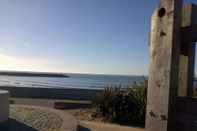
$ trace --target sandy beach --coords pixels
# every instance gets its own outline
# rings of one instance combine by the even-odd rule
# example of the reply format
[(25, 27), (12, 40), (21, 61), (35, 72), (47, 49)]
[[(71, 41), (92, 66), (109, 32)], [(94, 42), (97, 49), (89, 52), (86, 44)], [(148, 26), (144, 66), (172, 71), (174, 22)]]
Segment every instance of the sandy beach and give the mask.
[(95, 90), (85, 89), (76, 89), (66, 88), (62, 89), (50, 88), (38, 88), (20, 87), (16, 87), (4, 86), (0, 86), (0, 89), (8, 90), (10, 93), (11, 97), (24, 98), (32, 98), (49, 99), (61, 99), (78, 100), (92, 100), (97, 94), (98, 93), (102, 91), (103, 90), (99, 90), (93, 89)]

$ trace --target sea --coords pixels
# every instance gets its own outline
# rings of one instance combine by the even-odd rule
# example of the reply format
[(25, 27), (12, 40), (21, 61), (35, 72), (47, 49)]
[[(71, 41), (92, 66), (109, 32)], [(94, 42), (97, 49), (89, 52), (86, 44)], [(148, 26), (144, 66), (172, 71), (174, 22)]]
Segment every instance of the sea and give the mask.
[(70, 77), (41, 77), (33, 76), (35, 77), (21, 76), (12, 76), (0, 75), (0, 86), (20, 87), (35, 88), (57, 88), (61, 89), (66, 88), (89, 89), (103, 89), (110, 86), (111, 87), (118, 87), (121, 85), (122, 88), (124, 88), (130, 87), (134, 84), (142, 82), (147, 78), (143, 76), (133, 76), (113, 75), (102, 75), (82, 74), (66, 74)]

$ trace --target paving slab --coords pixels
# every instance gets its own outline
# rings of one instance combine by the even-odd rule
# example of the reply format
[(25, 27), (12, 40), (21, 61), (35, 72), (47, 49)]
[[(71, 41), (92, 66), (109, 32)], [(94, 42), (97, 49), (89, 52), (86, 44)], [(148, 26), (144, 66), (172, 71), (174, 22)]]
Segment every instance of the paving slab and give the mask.
[(57, 110), (50, 108), (46, 108), (34, 106), (16, 105), (11, 105), (10, 108), (10, 118), (6, 127), (4, 128), (8, 131), (77, 131), (78, 121), (71, 115), (65, 112), (59, 111), (61, 110)]

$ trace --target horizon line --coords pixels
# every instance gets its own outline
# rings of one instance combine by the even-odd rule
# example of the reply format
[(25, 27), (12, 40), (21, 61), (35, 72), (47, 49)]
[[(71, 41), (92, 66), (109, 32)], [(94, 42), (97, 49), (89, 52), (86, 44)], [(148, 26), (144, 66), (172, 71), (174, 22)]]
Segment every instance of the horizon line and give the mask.
[(62, 71), (64, 72), (50, 71), (35, 71), (31, 70), (33, 71), (27, 70), (0, 70), (0, 72), (20, 72), (35, 73), (54, 73), (69, 74), (76, 74), (91, 75), (109, 75), (124, 76), (145, 76), (145, 77), (149, 75), (141, 74), (126, 74), (122, 73), (124, 74), (112, 73), (99, 73), (85, 72), (66, 72)]

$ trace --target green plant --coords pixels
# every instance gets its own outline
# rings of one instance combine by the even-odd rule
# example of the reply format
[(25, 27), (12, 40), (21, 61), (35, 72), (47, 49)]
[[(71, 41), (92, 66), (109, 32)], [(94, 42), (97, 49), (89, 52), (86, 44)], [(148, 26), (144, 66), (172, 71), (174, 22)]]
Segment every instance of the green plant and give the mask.
[(138, 114), (136, 116), (137, 122), (140, 122), (140, 124), (145, 124), (146, 107), (147, 101), (147, 92), (148, 84), (148, 80), (145, 80), (139, 84), (135, 84), (130, 90), (131, 96), (132, 94), (134, 98), (137, 105), (138, 112), (137, 112)]
[(116, 95), (119, 91), (119, 89), (118, 88), (108, 87), (104, 89), (104, 91), (97, 95), (93, 101), (93, 107), (94, 105), (97, 109), (97, 111), (102, 113), (102, 115), (108, 119), (110, 118), (113, 111), (113, 109), (112, 109)]
[(15, 104), (15, 101), (11, 99), (9, 101), (10, 104)]
[(145, 81), (138, 84), (136, 82), (133, 86), (126, 89), (121, 88), (121, 86), (117, 87), (108, 87), (101, 93), (97, 95), (93, 101), (93, 103), (97, 110), (99, 112), (107, 119), (113, 122), (116, 122), (121, 124), (134, 125), (138, 125), (143, 126), (145, 122), (146, 101), (147, 87), (147, 80), (143, 80)]

